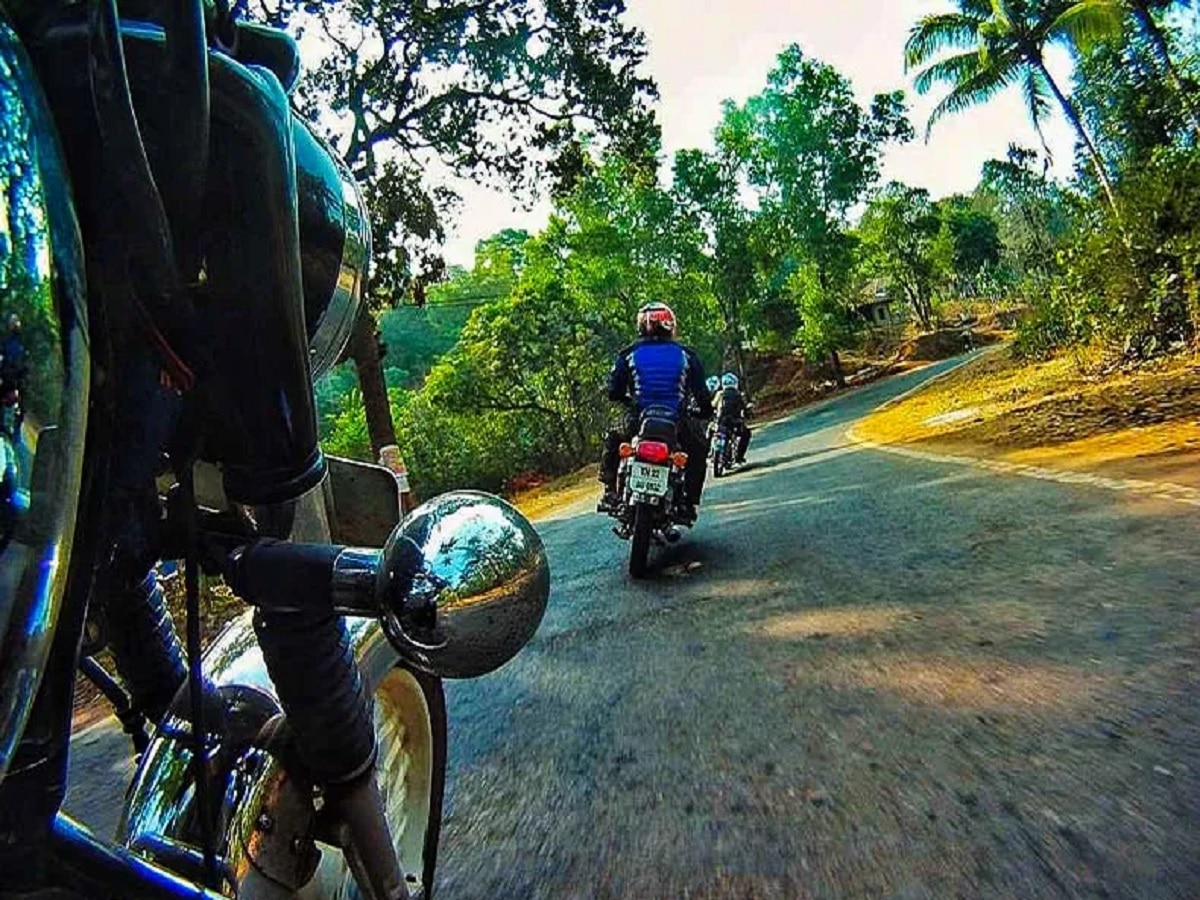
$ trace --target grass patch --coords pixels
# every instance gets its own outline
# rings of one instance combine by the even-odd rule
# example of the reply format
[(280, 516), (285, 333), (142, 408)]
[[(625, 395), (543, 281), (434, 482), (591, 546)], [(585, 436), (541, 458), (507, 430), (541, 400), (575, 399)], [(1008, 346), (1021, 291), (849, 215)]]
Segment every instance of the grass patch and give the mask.
[(598, 464), (593, 464), (577, 471), (553, 480), (528, 491), (518, 492), (510, 501), (526, 516), (534, 521), (545, 518), (569, 506), (590, 498), (599, 498), (600, 488), (597, 480), (599, 469)]

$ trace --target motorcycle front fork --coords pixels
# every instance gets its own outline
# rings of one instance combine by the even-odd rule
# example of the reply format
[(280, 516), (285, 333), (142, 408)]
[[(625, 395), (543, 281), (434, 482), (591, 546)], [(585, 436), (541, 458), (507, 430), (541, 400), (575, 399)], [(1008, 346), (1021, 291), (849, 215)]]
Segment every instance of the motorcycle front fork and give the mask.
[(358, 886), (368, 900), (409, 900), (410, 892), (396, 856), (395, 847), (384, 813), (382, 797), (373, 767), (348, 790), (332, 790), (327, 793), (333, 814), (340, 823), (337, 836)]

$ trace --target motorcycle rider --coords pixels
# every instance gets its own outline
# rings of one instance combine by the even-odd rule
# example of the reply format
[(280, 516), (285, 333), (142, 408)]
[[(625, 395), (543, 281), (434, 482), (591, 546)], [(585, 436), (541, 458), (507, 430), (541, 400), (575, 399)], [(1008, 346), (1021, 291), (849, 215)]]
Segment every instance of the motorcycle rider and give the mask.
[[(703, 487), (707, 449), (704, 431), (698, 420), (708, 420), (713, 414), (713, 407), (700, 360), (694, 351), (676, 341), (677, 324), (675, 315), (667, 304), (656, 302), (641, 306), (637, 315), (638, 340), (618, 353), (609, 377), (608, 398), (626, 406), (627, 410), (605, 437), (599, 478), (605, 489), (599, 511), (612, 511), (619, 503), (616, 487), (619, 447), (636, 435), (642, 413), (652, 407), (670, 409), (677, 419), (680, 447), (689, 455), (685, 476), (687, 497), (680, 519), (686, 525), (694, 522)], [(688, 414), (689, 401), (695, 405), (695, 417)]]
[(737, 437), (735, 463), (739, 465), (744, 464), (751, 435), (745, 421), (747, 406), (744, 396), (740, 391), (738, 377), (733, 372), (726, 372), (721, 378), (721, 389), (716, 398), (716, 419), (719, 426), (724, 426), (728, 435)]

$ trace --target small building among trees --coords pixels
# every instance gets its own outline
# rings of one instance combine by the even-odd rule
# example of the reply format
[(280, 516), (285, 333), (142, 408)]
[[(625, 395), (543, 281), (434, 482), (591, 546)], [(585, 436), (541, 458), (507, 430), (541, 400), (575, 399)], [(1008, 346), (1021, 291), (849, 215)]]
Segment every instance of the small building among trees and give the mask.
[(866, 323), (867, 328), (884, 329), (903, 324), (905, 318), (903, 312), (896, 309), (895, 302), (891, 296), (886, 283), (883, 279), (872, 279), (867, 284), (860, 295), (858, 302), (853, 305), (854, 315)]

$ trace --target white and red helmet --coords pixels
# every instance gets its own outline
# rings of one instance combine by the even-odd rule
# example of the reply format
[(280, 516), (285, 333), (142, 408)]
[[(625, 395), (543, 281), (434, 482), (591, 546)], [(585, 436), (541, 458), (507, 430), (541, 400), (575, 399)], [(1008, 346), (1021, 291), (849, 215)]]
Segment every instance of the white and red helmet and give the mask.
[(637, 312), (637, 326), (638, 334), (643, 337), (662, 337), (671, 338), (675, 337), (677, 326), (675, 314), (667, 304), (659, 302), (654, 302), (642, 306)]

